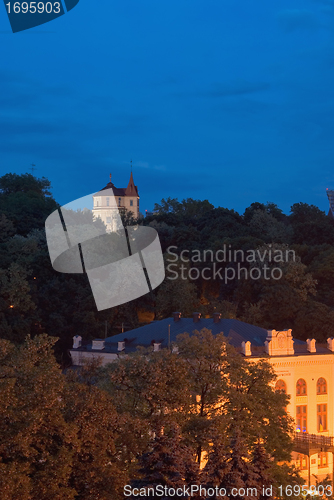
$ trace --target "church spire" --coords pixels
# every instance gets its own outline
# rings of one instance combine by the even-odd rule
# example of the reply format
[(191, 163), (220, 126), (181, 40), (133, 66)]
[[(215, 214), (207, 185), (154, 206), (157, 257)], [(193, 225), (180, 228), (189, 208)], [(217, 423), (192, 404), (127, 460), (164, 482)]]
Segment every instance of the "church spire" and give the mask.
[(138, 196), (138, 192), (136, 187), (134, 184), (132, 169), (132, 159), (131, 161), (131, 168), (130, 179), (127, 187), (125, 191), (126, 196)]

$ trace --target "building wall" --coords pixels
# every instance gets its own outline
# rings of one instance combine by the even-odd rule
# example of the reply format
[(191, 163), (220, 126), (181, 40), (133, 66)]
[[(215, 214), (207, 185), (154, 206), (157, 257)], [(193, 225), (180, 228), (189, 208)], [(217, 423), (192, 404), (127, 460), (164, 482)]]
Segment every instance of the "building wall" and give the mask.
[[(279, 380), (283, 380), (286, 384), (287, 392), (290, 396), (290, 403), (287, 408), (288, 413), (293, 417), (296, 424), (297, 414), (297, 406), (306, 406), (306, 413), (307, 419), (306, 428), (306, 432), (310, 434), (316, 434), (326, 436), (333, 436), (334, 429), (333, 426), (334, 421), (333, 406), (334, 372), (334, 354), (320, 354), (313, 353), (311, 354), (274, 358), (270, 358), (269, 361), (273, 367)], [(333, 460), (332, 453), (328, 451), (327, 458), (328, 463), (327, 467), (318, 467), (318, 454), (310, 456), (310, 469), (311, 483), (315, 484), (315, 478), (311, 475), (315, 474), (321, 478), (328, 474), (332, 474), (332, 468)], [(327, 404), (327, 429), (321, 431), (318, 426), (317, 407), (320, 404)], [(327, 394), (317, 395), (317, 382), (320, 377), (325, 378), (327, 385)], [(297, 395), (296, 390), (296, 386), (299, 379), (304, 379), (306, 383), (307, 395)], [(300, 472), (306, 481), (308, 477), (308, 468)], [(295, 463), (299, 468), (300, 462), (297, 458), (298, 454), (294, 452), (293, 457)]]
[(70, 353), (73, 365), (77, 366), (81, 366), (87, 361), (99, 360), (101, 362), (101, 366), (105, 366), (105, 365), (114, 361), (118, 359), (118, 355), (115, 353), (105, 353), (93, 352), (89, 351), (85, 352), (78, 350), (74, 349), (69, 351)]
[[(119, 212), (122, 208), (132, 212), (135, 218), (139, 218), (139, 197), (129, 197), (125, 196), (121, 197), (115, 196), (94, 196), (93, 214), (95, 218), (101, 218), (107, 228), (107, 231), (115, 231), (122, 227), (120, 220)], [(133, 205), (130, 205), (132, 201)]]

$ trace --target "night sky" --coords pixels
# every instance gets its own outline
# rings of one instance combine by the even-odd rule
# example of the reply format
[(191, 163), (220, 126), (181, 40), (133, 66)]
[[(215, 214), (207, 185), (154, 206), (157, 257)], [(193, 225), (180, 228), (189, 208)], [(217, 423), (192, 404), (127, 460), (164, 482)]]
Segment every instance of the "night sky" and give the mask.
[(291, 204), (302, 201), (329, 210), (325, 188), (334, 188), (334, 0), (299, 1), (291, 0), (80, 0), (79, 4), (69, 13), (47, 24), (20, 33), (12, 34), (4, 6), (0, 8), (1, 65), (0, 69), (1, 101), (0, 128), (0, 175), (10, 172), (26, 173), (32, 163), (36, 164), (35, 175), (49, 178), (57, 201), (62, 204), (98, 190), (109, 182), (109, 171), (117, 188), (128, 184), (132, 157), (134, 179), (139, 189), (142, 212), (167, 197), (207, 199), (216, 206), (231, 208), (241, 212), (254, 201), (273, 201), (288, 214)]

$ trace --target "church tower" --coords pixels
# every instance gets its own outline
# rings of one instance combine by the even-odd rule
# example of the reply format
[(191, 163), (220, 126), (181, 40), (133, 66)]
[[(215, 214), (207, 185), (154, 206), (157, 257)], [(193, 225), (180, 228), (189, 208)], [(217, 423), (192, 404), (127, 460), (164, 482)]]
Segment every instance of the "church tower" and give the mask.
[(130, 179), (127, 188), (117, 188), (111, 181), (111, 173), (109, 183), (97, 193), (93, 195), (93, 214), (95, 218), (100, 217), (106, 226), (108, 231), (114, 231), (118, 229), (120, 224), (120, 220), (119, 213), (122, 211), (132, 212), (134, 218), (139, 218), (139, 195), (137, 186), (135, 186), (131, 169)]

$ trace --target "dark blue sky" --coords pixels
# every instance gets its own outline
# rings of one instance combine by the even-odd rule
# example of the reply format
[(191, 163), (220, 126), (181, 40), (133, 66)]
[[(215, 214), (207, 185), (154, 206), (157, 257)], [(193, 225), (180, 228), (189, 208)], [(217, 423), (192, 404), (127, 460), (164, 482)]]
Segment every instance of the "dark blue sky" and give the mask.
[(8, 172), (25, 173), (32, 163), (36, 164), (36, 176), (47, 176), (52, 181), (54, 197), (62, 204), (100, 189), (107, 183), (111, 171), (116, 187), (126, 186), (130, 175), (130, 159), (133, 158), (133, 173), (141, 198), (141, 210), (150, 209), (164, 197), (207, 199), (215, 205), (243, 211), (253, 201), (273, 201), (287, 213), (294, 202), (312, 203), (327, 211), (326, 187), (334, 188), (334, 0), (258, 0), (251, 2), (247, 0), (80, 0), (79, 4), (69, 13), (45, 25), (12, 35), (4, 6), (0, 10), (1, 65), (0, 165), (1, 175)]

